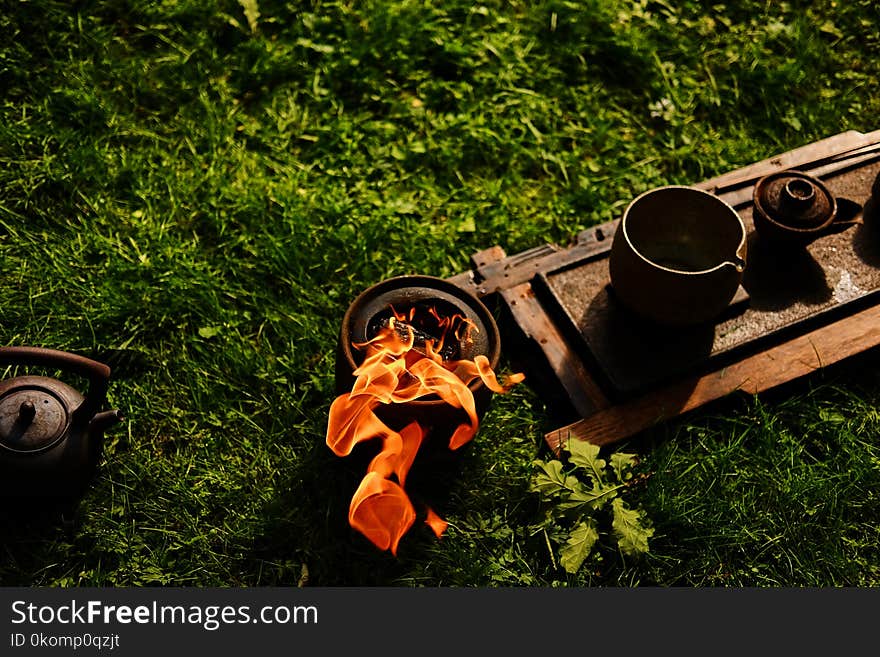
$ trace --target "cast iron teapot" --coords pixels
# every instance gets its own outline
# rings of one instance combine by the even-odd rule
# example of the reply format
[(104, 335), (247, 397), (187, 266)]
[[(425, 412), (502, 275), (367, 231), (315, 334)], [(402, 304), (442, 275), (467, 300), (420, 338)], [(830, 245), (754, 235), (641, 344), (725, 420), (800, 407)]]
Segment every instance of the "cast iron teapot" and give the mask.
[(30, 347), (0, 347), (0, 365), (29, 366), (61, 371), (88, 379), (88, 388), (85, 396), (63, 381), (43, 376), (20, 376), (0, 381), (0, 496), (36, 498), (74, 498), (80, 496), (89, 484), (101, 455), (104, 431), (110, 426), (124, 419), (119, 410), (99, 411), (105, 401), (111, 369), (106, 365), (79, 355), (50, 349)]

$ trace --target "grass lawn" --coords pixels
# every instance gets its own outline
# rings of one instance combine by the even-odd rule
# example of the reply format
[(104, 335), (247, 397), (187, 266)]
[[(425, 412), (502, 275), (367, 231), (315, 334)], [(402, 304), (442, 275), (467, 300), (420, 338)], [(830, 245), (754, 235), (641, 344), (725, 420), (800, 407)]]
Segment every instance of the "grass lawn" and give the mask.
[(880, 10), (873, 0), (799, 2), (527, 1), (364, 2), (9, 0), (0, 14), (0, 336), (0, 343), (67, 349), (113, 366), (108, 406), (122, 408), (128, 420), (109, 431), (97, 477), (67, 525), (3, 516), (0, 543), (0, 585), (362, 586), (875, 586), (880, 584), (880, 378), (876, 353), (761, 399), (740, 397), (647, 432), (617, 449), (639, 455), (640, 484), (626, 491), (629, 506), (642, 510), (654, 528), (648, 554), (626, 556), (600, 522), (600, 540), (582, 567), (572, 574), (559, 566), (559, 526), (531, 489), (536, 459), (548, 459), (542, 435), (556, 424), (539, 391), (523, 384), (495, 397), (474, 441), (458, 455), (420, 471), (418, 480), (449, 527), (439, 540), (420, 522), (402, 539), (397, 557), (380, 551), (347, 525), (348, 504), (363, 468), (333, 455), (324, 443), (339, 322), (354, 296), (384, 278), (408, 273), (446, 277), (467, 270), (472, 253), (497, 244), (512, 254), (550, 242), (566, 245), (580, 229), (616, 218), (633, 195), (658, 185), (695, 182), (846, 130), (880, 129)]

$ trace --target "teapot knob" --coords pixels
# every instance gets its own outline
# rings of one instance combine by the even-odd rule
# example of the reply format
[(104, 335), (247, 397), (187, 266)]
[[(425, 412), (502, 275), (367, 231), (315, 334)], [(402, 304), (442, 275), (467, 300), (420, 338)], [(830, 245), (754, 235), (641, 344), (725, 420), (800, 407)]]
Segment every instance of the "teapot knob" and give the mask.
[(19, 407), (18, 420), (24, 425), (29, 425), (34, 418), (36, 413), (36, 408), (32, 401), (26, 400), (21, 403)]

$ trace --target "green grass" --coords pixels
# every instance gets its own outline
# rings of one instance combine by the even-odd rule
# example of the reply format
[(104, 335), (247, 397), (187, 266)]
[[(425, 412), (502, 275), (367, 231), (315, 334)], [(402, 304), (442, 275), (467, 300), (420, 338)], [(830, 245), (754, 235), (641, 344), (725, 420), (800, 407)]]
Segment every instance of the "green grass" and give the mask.
[[(878, 10), (871, 1), (766, 3), (564, 2), (161, 2), (4, 2), (0, 64), (0, 342), (70, 350), (107, 361), (114, 367), (109, 403), (123, 409), (129, 421), (110, 431), (99, 473), (70, 526), (3, 521), (0, 583), (8, 585), (389, 585), (422, 586), (616, 585), (787, 586), (880, 584), (878, 419), (876, 362), (831, 371), (773, 397), (733, 401), (652, 431), (621, 448), (639, 451), (647, 478), (630, 499), (647, 511), (657, 529), (648, 556), (634, 561), (603, 547), (576, 576), (563, 573), (538, 527), (542, 512), (529, 488), (533, 459), (546, 457), (542, 436), (555, 420), (537, 392), (524, 384), (494, 401), (474, 442), (456, 457), (416, 467), (413, 482), (451, 524), (441, 540), (419, 525), (404, 537), (398, 558), (379, 552), (347, 526), (347, 507), (362, 471), (324, 446), (337, 328), (350, 301), (372, 283), (399, 273), (448, 276), (468, 269), (470, 254), (496, 244), (511, 254), (549, 242), (567, 243), (580, 229), (615, 218), (632, 196), (655, 185), (695, 182), (839, 132), (880, 128)], [(251, 26), (242, 5), (259, 9)]]

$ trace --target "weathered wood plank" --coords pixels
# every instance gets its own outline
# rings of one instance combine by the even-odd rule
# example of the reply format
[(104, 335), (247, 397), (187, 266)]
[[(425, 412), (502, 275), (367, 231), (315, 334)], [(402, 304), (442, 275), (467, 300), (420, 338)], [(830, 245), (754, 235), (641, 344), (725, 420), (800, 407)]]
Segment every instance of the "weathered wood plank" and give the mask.
[(765, 159), (746, 166), (695, 184), (695, 186), (721, 194), (730, 189), (753, 184), (759, 177), (782, 170), (810, 165), (818, 166), (828, 159), (845, 156), (848, 152), (880, 142), (880, 130), (867, 133), (847, 131)]
[[(552, 271), (575, 261), (588, 261), (605, 256), (610, 247), (617, 221), (582, 230), (574, 244), (564, 249), (550, 243), (509, 257), (498, 247), (492, 247), (472, 256), (473, 269), (449, 279), (480, 297), (497, 295), (549, 365), (581, 419), (545, 435), (546, 443), (556, 451), (568, 436), (604, 445), (623, 440), (659, 423), (684, 414), (739, 390), (753, 395), (797, 379), (826, 366), (880, 345), (880, 304), (871, 307), (752, 354), (709, 374), (694, 374), (621, 403), (612, 404), (587, 367), (534, 294), (533, 284), (542, 272)], [(736, 207), (750, 203), (753, 182), (767, 173), (795, 167), (822, 176), (874, 161), (880, 138), (880, 130), (869, 133), (848, 131), (729, 172), (694, 185), (715, 192)]]
[(502, 247), (496, 245), (475, 253), (470, 258), (472, 269), (448, 278), (448, 281), (464, 289), (479, 298), (488, 296), (489, 292), (480, 283), (485, 277), (486, 268), (505, 260), (507, 256)]
[(540, 349), (565, 391), (574, 410), (583, 417), (609, 406), (609, 401), (590, 375), (578, 355), (574, 352), (557, 327), (544, 311), (529, 283), (525, 283), (500, 292), (500, 296), (508, 308), (515, 321), (528, 338), (532, 339)]
[(707, 375), (689, 378), (665, 388), (648, 393), (631, 401), (601, 410), (545, 435), (545, 441), (555, 452), (570, 438), (585, 440), (598, 445), (608, 445), (635, 435), (650, 427), (738, 391), (757, 394), (807, 375), (817, 370), (865, 351), (880, 344), (880, 305), (876, 305), (756, 354)]
[(502, 261), (507, 257), (505, 252), (502, 247), (495, 245), (471, 255), (471, 263), (473, 268), (479, 271), (488, 266), (498, 262)]

